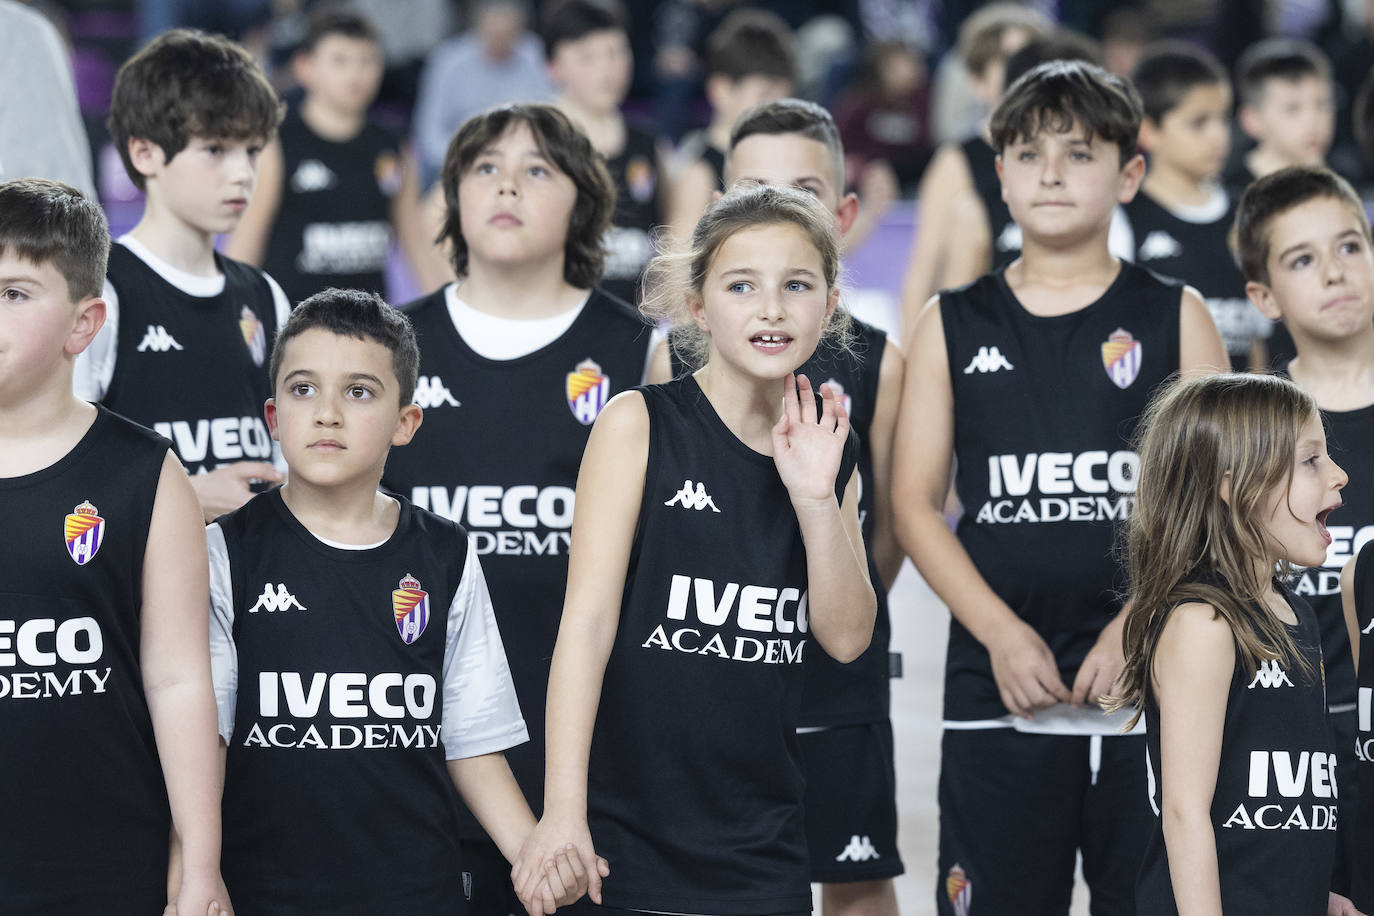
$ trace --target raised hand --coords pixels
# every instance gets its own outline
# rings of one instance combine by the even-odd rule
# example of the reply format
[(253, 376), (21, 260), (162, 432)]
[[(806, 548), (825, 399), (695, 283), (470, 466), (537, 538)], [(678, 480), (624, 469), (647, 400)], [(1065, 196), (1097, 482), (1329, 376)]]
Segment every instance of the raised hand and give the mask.
[(776, 467), (794, 505), (834, 499), (836, 479), (850, 428), (849, 416), (828, 383), (821, 386), (822, 408), (818, 419), (812, 385), (807, 377), (789, 374), (785, 381), (782, 416), (771, 432)]

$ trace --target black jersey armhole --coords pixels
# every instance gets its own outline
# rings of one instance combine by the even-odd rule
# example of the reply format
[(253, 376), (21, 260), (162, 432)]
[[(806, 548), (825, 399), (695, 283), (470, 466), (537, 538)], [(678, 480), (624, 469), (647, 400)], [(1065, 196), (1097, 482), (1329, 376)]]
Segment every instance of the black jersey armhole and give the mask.
[(1352, 584), (1357, 621), (1361, 624), (1366, 624), (1369, 618), (1374, 615), (1374, 605), (1370, 605), (1366, 600), (1366, 592), (1370, 582), (1371, 566), (1374, 562), (1374, 541), (1370, 541), (1363, 546), (1354, 558), (1350, 561), (1355, 563), (1355, 572)]

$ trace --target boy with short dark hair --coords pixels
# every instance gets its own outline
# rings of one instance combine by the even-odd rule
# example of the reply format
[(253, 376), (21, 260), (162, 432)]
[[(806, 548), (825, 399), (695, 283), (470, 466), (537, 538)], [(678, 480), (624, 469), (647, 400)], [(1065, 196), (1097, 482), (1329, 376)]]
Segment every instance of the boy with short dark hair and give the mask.
[(616, 0), (556, 0), (545, 7), (541, 28), (550, 75), (558, 93), (555, 103), (586, 135), (595, 149), (604, 156), (616, 191), (611, 226), (603, 242), (607, 252), (600, 283), (610, 294), (635, 304), (640, 298), (639, 280), (654, 251), (650, 232), (663, 222), (662, 157), (653, 134), (627, 123), (620, 110), (631, 84), (633, 61), (624, 11)]
[(256, 62), (243, 48), (222, 37), (180, 28), (161, 35), (123, 64), (116, 79), (109, 118), (112, 138), (134, 183), (147, 194), (141, 221), (112, 245), (103, 297), (108, 305), (106, 326), (76, 363), (75, 391), (79, 396), (97, 402), (168, 437), (186, 469), (207, 520), (242, 504), (251, 496), (250, 483), (281, 480), (259, 408), (270, 392), (265, 368), (277, 327), (290, 310), (281, 288), (261, 271), (216, 253), (215, 237), (236, 227), (254, 191), (260, 151), (275, 132), (280, 118), (278, 98)]
[[(1312, 395), (1322, 411), (1330, 457), (1357, 479), (1374, 476), (1374, 267), (1369, 224), (1360, 198), (1345, 180), (1322, 166), (1298, 166), (1282, 169), (1251, 184), (1241, 199), (1236, 220), (1236, 236), (1250, 301), (1269, 318), (1284, 321), (1296, 345), (1297, 357), (1276, 368)], [(1341, 845), (1332, 890), (1348, 894), (1352, 877), (1360, 882), (1356, 905), (1365, 911), (1374, 901), (1367, 869), (1374, 860), (1374, 839), (1367, 820), (1357, 817), (1360, 799), (1374, 792), (1368, 756), (1352, 753), (1357, 741), (1369, 738), (1368, 717), (1357, 723), (1357, 683), (1341, 603), (1341, 571), (1374, 534), (1374, 495), (1369, 488), (1348, 487), (1327, 526), (1331, 539), (1323, 566), (1302, 571), (1292, 587), (1313, 606), (1321, 629), (1327, 700), (1340, 765), (1337, 769)]]
[[(1145, 170), (1135, 145), (1143, 112), (1131, 85), (1092, 64), (1050, 61), (1031, 70), (1010, 89), (992, 115), (990, 131), (1007, 206), (1024, 234), (1021, 257), (1008, 266), (930, 300), (915, 323), (895, 446), (893, 500), (899, 539), (928, 583), (953, 612), (946, 666), (940, 795), (939, 913), (967, 913), (972, 899), (983, 913), (1067, 911), (1079, 852), (1095, 912), (1134, 913), (1135, 880), (1152, 825), (1146, 790), (1143, 735), (1120, 735), (1123, 722), (1097, 708), (1123, 667), (1119, 571), (1113, 559), (1113, 525), (1131, 513), (1138, 458), (1131, 447), (1133, 428), (1154, 390), (1181, 372), (1213, 371), (1229, 362), (1200, 294), (1112, 256), (1106, 242), (1114, 209), (1134, 196)], [(951, 532), (943, 512), (952, 472), (964, 515)]]
[[(410, 322), (374, 294), (333, 288), (306, 299), (282, 328), (271, 363), (274, 396), (266, 405), (266, 420), (287, 461), (288, 482), (208, 526), (213, 649), (220, 732), (226, 743), (224, 873), (234, 901), (245, 913), (340, 908), (367, 913), (460, 912), (471, 888), (459, 864), (459, 795), (511, 860), (535, 822), (501, 752), (528, 739), (475, 548), (463, 527), (377, 489), (390, 448), (410, 442), (423, 413), (412, 401), (420, 354)], [(586, 890), (586, 876), (562, 854), (535, 897), (521, 902), (532, 915), (573, 900)]]
[(396, 133), (368, 121), (367, 113), (382, 83), (383, 51), (372, 23), (352, 12), (328, 11), (313, 16), (301, 45), (291, 60), (293, 74), (305, 93), (300, 103), (289, 108), (274, 140), (263, 149), (256, 192), (226, 250), (231, 257), (266, 268), (294, 304), (327, 287), (384, 291), (386, 266), (394, 235), (409, 256), (418, 236), (417, 187), (409, 157)]
[(1229, 81), (1219, 62), (1205, 51), (1185, 43), (1169, 41), (1147, 47), (1131, 78), (1145, 108), (1139, 143), (1150, 159), (1142, 190), (1125, 208), (1133, 230), (1133, 261), (1153, 271), (1184, 280), (1203, 294), (1236, 371), (1265, 368), (1265, 341), (1273, 325), (1244, 296), (1245, 281), (1228, 241), (1238, 199), (1218, 182), (1229, 150), (1231, 97)]
[(684, 136), (677, 150), (668, 221), (677, 238), (687, 239), (717, 193), (725, 190), (725, 161), (729, 148), (731, 130), (740, 115), (752, 107), (789, 96), (795, 77), (796, 64), (790, 29), (782, 19), (766, 10), (742, 9), (732, 13), (708, 36), (705, 57), (705, 94), (712, 111), (709, 125)]
[(1335, 121), (1331, 64), (1318, 47), (1300, 39), (1271, 38), (1255, 43), (1245, 50), (1236, 65), (1236, 86), (1239, 97), (1238, 119), (1241, 127), (1258, 145), (1243, 157), (1225, 180), (1239, 192), (1251, 181), (1290, 165), (1322, 165), (1333, 140)]
[[(0, 730), (6, 736), (0, 778), (9, 789), (0, 841), (0, 878), (5, 908), (16, 912), (145, 914), (161, 912), (170, 899), (184, 915), (230, 911), (219, 874), (220, 840), (213, 702), (205, 620), (194, 610), (208, 595), (200, 517), (194, 494), (166, 440), (72, 393), (73, 360), (99, 331), (106, 307), (100, 296), (110, 236), (100, 207), (66, 184), (38, 179), (0, 182), (0, 502), (0, 534), (6, 545), (0, 569)], [(180, 870), (169, 882), (169, 840), (173, 830), (180, 847)]]

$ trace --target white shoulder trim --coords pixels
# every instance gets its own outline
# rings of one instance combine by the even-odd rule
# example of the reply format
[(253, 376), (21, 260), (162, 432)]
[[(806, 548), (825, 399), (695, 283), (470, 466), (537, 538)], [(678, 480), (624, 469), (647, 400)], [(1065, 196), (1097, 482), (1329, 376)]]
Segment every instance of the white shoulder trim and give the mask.
[(207, 545), (209, 557), (210, 585), (209, 629), (212, 679), (216, 700), (219, 734), (227, 744), (233, 735), (237, 700), (238, 670), (237, 651), (233, 635), (235, 613), (230, 566), (226, 541), (221, 527), (215, 522), (206, 528)]

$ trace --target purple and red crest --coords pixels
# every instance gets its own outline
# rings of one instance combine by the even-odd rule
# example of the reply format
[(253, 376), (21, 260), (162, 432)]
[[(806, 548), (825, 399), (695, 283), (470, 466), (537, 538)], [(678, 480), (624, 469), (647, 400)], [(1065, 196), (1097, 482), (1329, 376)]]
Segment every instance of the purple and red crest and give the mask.
[(408, 574), (399, 581), (399, 588), (393, 591), (393, 609), (394, 617), (400, 636), (405, 644), (410, 645), (424, 632), (429, 621), (429, 604), (427, 592), (422, 589), (419, 581)]
[(576, 365), (574, 372), (568, 373), (566, 377), (566, 395), (569, 408), (582, 425), (591, 425), (609, 398), (610, 379), (602, 373), (601, 367), (589, 358)]
[(84, 565), (93, 558), (101, 545), (105, 529), (105, 520), (98, 515), (98, 509), (87, 501), (84, 501), (65, 517), (64, 536), (67, 550), (72, 559), (79, 565)]
[(1125, 389), (1133, 383), (1140, 371), (1143, 355), (1143, 348), (1141, 343), (1133, 338), (1130, 332), (1118, 328), (1101, 347), (1103, 365), (1109, 377), (1118, 388)]

